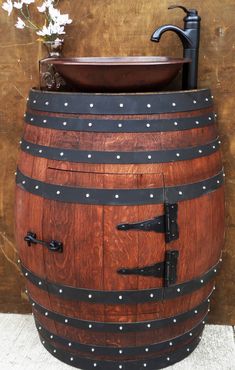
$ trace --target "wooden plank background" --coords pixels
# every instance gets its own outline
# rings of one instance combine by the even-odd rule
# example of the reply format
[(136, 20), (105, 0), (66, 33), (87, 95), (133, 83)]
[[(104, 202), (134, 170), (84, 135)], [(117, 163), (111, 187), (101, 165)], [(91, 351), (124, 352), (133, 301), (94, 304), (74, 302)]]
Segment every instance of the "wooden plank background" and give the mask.
[[(36, 39), (35, 35), (27, 31), (16, 30), (13, 26), (13, 19), (0, 9), (0, 100), (0, 226), (0, 312), (31, 312), (24, 291), (24, 284), (17, 265), (17, 255), (14, 239), (14, 220), (13, 216), (14, 196), (14, 179), (19, 141), (23, 130), (23, 116), (29, 88), (38, 84), (38, 60), (46, 55), (42, 46)], [(227, 228), (223, 267), (217, 279), (217, 289), (213, 299), (209, 322), (229, 324), (235, 324), (235, 251), (234, 247), (235, 227), (233, 220), (235, 213), (235, 130), (233, 126), (234, 113), (235, 57), (235, 5), (234, 0), (185, 1), (181, 0), (181, 4), (189, 8), (198, 8), (202, 18), (202, 30), (199, 77), (199, 87), (211, 87), (218, 112), (218, 126), (222, 141), (222, 148), (226, 177), (227, 214), (226, 221)], [(138, 0), (61, 0), (62, 8), (69, 12), (74, 21), (69, 28), (64, 49), (65, 56), (105, 56), (136, 55), (162, 55), (181, 56), (182, 50), (181, 45), (176, 35), (169, 33), (163, 36), (160, 44), (151, 43), (149, 39), (154, 29), (165, 23), (171, 23), (182, 26), (183, 13), (179, 10), (168, 11), (167, 7), (175, 3), (174, 1)]]

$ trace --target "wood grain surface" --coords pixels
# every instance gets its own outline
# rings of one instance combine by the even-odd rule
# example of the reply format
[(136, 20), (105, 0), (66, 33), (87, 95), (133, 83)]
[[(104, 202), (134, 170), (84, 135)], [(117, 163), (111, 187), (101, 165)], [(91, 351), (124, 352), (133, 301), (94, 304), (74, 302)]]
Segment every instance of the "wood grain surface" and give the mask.
[[(29, 88), (38, 84), (38, 60), (46, 54), (33, 34), (13, 29), (13, 19), (1, 11), (0, 16), (1, 27), (8, 32), (0, 32), (0, 93), (1, 97), (0, 116), (0, 151), (1, 155), (0, 168), (1, 172), (0, 185), (0, 311), (7, 312), (30, 312), (24, 292), (24, 282), (20, 276), (14, 239), (13, 205), (14, 201), (14, 175), (19, 142), (23, 129), (23, 122), (22, 118)], [(212, 88), (218, 112), (218, 126), (222, 141), (222, 148), (225, 170), (227, 177), (226, 185), (227, 203), (227, 234), (222, 271), (217, 279), (217, 289), (213, 299), (210, 317), (211, 322), (233, 324), (235, 320), (234, 269), (235, 258), (234, 247), (234, 228), (233, 217), (235, 213), (235, 171), (233, 158), (235, 154), (235, 136), (233, 128), (234, 104), (234, 57), (235, 5), (233, 0), (203, 2), (182, 0), (181, 4), (191, 8), (197, 7), (202, 17), (202, 32), (199, 77), (199, 86)], [(162, 55), (181, 56), (181, 44), (175, 35), (165, 34), (160, 44), (154, 44), (148, 41), (154, 29), (165, 23), (173, 23), (182, 26), (183, 14), (179, 11), (167, 11), (167, 7), (174, 2), (163, 0), (162, 2), (137, 0), (126, 1), (122, 0), (113, 1), (109, 0), (98, 1), (72, 0), (61, 1), (63, 8), (69, 11), (74, 21), (69, 30), (64, 49), (64, 56), (107, 56), (130, 55)], [(207, 210), (216, 214), (219, 210)], [(29, 210), (30, 214), (33, 220), (33, 210)]]

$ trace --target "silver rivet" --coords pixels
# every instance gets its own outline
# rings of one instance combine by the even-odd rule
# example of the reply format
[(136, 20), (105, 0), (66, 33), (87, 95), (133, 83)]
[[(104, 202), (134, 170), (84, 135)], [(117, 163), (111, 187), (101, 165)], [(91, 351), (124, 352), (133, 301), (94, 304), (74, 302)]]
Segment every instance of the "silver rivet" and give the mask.
[(213, 149), (217, 148), (215, 147), (217, 146), (213, 145)]
[(67, 124), (66, 120), (65, 122), (64, 120), (63, 125), (66, 126)]
[(124, 367), (121, 365), (119, 365), (119, 369), (122, 369)]
[(34, 118), (31, 118), (30, 121), (33, 122), (34, 120)]
[(179, 191), (179, 195), (183, 195), (182, 191)]
[(176, 156), (179, 157), (180, 157), (180, 153), (176, 153)]
[(45, 105), (49, 105), (49, 102), (47, 101), (46, 100)]
[(44, 118), (43, 123), (47, 123), (47, 120), (45, 119)]
[(169, 342), (169, 346), (173, 346), (173, 343), (171, 342)]
[(91, 158), (93, 156), (90, 154), (88, 154), (88, 158)]
[(210, 303), (210, 299), (208, 299), (207, 302)]
[(214, 115), (216, 119), (218, 117), (219, 116), (215, 113)]
[(25, 179), (23, 182), (22, 180), (22, 184), (25, 184), (26, 183)]
[(92, 295), (90, 293), (88, 296), (89, 299), (92, 299)]
[(151, 293), (150, 296), (150, 298), (154, 298), (154, 294)]
[(25, 290), (25, 293), (28, 294), (28, 290)]
[(21, 260), (19, 258), (17, 262), (20, 263), (21, 263)]
[(196, 125), (199, 125), (199, 121), (195, 121)]
[(17, 173), (17, 172), (14, 173), (16, 177)]
[(205, 321), (203, 321), (202, 324), (205, 325)]
[(151, 108), (151, 104), (147, 104), (147, 107), (150, 108)]
[(145, 367), (147, 367), (147, 364), (145, 363), (142, 365)]
[(92, 365), (95, 367), (98, 365), (95, 363)]
[(32, 304), (33, 308), (35, 305), (34, 301)]
[(91, 352), (95, 352), (95, 349), (93, 348), (92, 347)]
[(61, 151), (60, 156), (64, 156), (64, 153), (62, 152)]
[(42, 344), (45, 344), (45, 341), (43, 339)]
[(154, 195), (152, 194), (150, 194), (150, 198), (154, 198)]
[(119, 159), (121, 158), (120, 155), (117, 155), (116, 158)]
[(27, 98), (26, 101), (29, 101), (29, 98)]
[(203, 186), (202, 189), (205, 190), (206, 190), (206, 186)]
[(63, 320), (66, 322), (64, 323), (68, 323), (68, 319)]
[(42, 327), (40, 325), (38, 329), (41, 331), (42, 329)]
[(211, 121), (212, 119), (212, 117), (208, 117), (208, 120)]
[(199, 312), (196, 310), (193, 312), (196, 314)]
[(147, 324), (147, 327), (150, 328), (151, 328), (151, 324)]
[(167, 361), (170, 361), (170, 359), (171, 358), (167, 357)]
[(180, 292), (182, 290), (179, 288), (178, 287), (177, 292)]
[(29, 145), (28, 147), (27, 145), (26, 149), (30, 149)]
[(115, 198), (118, 199), (119, 197), (118, 193), (117, 195), (116, 193)]
[(219, 260), (221, 263), (223, 261), (221, 257)]
[(226, 176), (224, 172), (223, 175), (224, 178)]
[(123, 350), (119, 350), (119, 354), (122, 354), (123, 352)]
[(39, 280), (38, 285), (42, 285), (42, 282), (40, 281)]
[(25, 274), (26, 278), (28, 275), (27, 271)]
[(148, 127), (152, 126), (148, 123), (146, 125), (146, 127), (150, 128)]
[(210, 309), (208, 309), (208, 312), (210, 312)]
[(65, 102), (64, 105), (65, 106), (67, 107), (68, 106), (68, 102)]
[(172, 106), (175, 107), (176, 105), (175, 101), (174, 103), (173, 101)]
[(36, 184), (35, 189), (38, 190), (39, 188), (38, 184), (37, 186)]
[(198, 102), (195, 100), (193, 100), (193, 104), (196, 104)]
[(189, 350), (191, 349), (187, 348), (187, 352), (191, 351)]
[(204, 280), (200, 280), (201, 283), (204, 283)]
[(51, 334), (50, 339), (53, 339), (55, 337), (52, 335)]
[(93, 125), (90, 121), (88, 124), (89, 127), (92, 127)]
[(202, 153), (202, 150), (200, 149), (197, 151), (200, 153)]
[(53, 353), (56, 353), (56, 350), (54, 348)]
[(119, 330), (122, 331), (123, 329), (122, 325), (121, 327), (120, 325)]
[(71, 341), (70, 343), (69, 341), (68, 346), (71, 347), (72, 345)]
[(120, 124), (119, 122), (118, 127), (121, 128), (122, 126), (121, 122)]
[(214, 269), (215, 274), (217, 271), (217, 269)]
[(45, 312), (45, 316), (48, 316), (48, 312)]
[(118, 105), (122, 108), (124, 105), (125, 104), (121, 103)]
[(176, 127), (178, 124), (178, 122), (175, 121), (174, 124)]
[(33, 100), (33, 104), (36, 104), (36, 100)]
[(192, 336), (193, 335), (190, 331), (189, 335)]
[(151, 160), (152, 158), (152, 156), (150, 155), (148, 155), (148, 159)]
[(86, 195), (86, 198), (89, 198), (90, 196), (90, 194), (88, 192)]
[(89, 328), (91, 329), (92, 328), (92, 324), (89, 324)]
[(26, 113), (25, 112), (24, 117), (26, 117)]
[(120, 295), (119, 298), (119, 300), (122, 300), (123, 298), (124, 297)]
[(201, 338), (203, 337), (199, 336), (199, 340), (203, 339)]
[(217, 184), (221, 183), (219, 182), (221, 181), (217, 180)]
[(39, 153), (42, 153), (42, 149), (41, 150), (40, 148)]
[(90, 103), (90, 107), (93, 108), (94, 106), (94, 104), (92, 103)]
[(147, 348), (145, 348), (145, 352), (149, 352), (149, 349)]
[(70, 361), (73, 361), (75, 359), (72, 357), (71, 356)]
[(56, 194), (59, 195), (62, 193), (59, 191), (57, 191)]
[(175, 319), (173, 319), (173, 322), (176, 323), (178, 321)]
[(214, 97), (215, 96), (211, 95), (211, 99), (214, 99)]
[(208, 102), (210, 100), (208, 98), (204, 98), (206, 99), (204, 100)]

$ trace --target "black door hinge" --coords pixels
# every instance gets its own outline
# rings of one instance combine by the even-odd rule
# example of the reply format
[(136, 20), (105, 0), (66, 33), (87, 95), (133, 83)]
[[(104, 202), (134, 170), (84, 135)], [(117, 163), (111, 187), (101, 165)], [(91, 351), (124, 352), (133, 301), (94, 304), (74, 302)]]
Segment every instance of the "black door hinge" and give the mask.
[(26, 237), (25, 235), (24, 239), (27, 243), (29, 247), (33, 244), (40, 244), (48, 248), (49, 251), (53, 252), (57, 252), (62, 253), (63, 251), (63, 243), (53, 240), (49, 242), (41, 241), (43, 240), (38, 240), (36, 234), (32, 232), (28, 231)]
[(164, 286), (168, 286), (176, 283), (177, 279), (177, 265), (179, 253), (180, 252), (176, 250), (172, 250), (170, 251), (166, 251), (165, 260), (165, 261), (148, 266), (133, 268), (131, 269), (123, 268), (117, 271), (119, 274), (126, 275), (134, 275), (147, 276), (163, 278), (164, 280)]
[(131, 230), (154, 231), (160, 233), (165, 233), (165, 242), (168, 243), (179, 238), (179, 230), (177, 222), (178, 204), (172, 204), (164, 203), (165, 215), (155, 217), (152, 219), (140, 222), (134, 223), (127, 223), (119, 224), (117, 227), (118, 230), (122, 230), (124, 231)]

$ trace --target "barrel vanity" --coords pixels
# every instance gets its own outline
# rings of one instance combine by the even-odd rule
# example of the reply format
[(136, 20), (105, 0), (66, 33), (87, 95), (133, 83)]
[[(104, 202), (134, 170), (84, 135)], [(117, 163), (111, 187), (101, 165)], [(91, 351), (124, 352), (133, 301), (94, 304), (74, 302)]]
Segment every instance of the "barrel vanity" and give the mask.
[(31, 89), (25, 116), (25, 127), (16, 177), (16, 236), (22, 271), (26, 279), (29, 298), (42, 344), (54, 356), (64, 362), (80, 369), (125, 370), (159, 369), (172, 365), (189, 355), (199, 345), (209, 308), (210, 297), (214, 288), (214, 279), (221, 263), (221, 252), (224, 236), (224, 180), (212, 94), (209, 89), (193, 89), (163, 92), (68, 92)]

